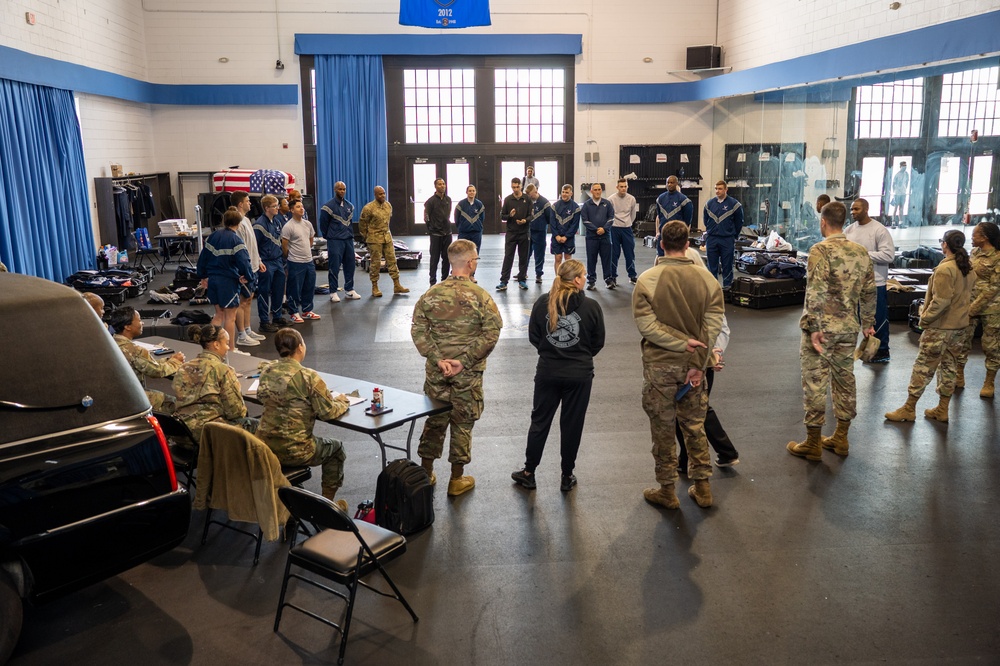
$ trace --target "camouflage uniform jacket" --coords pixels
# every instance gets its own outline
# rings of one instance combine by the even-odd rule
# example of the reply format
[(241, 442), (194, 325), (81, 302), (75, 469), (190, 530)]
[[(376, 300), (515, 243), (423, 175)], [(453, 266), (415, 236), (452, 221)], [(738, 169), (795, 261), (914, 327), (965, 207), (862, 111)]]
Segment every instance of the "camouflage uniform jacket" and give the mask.
[(144, 389), (146, 388), (146, 377), (160, 378), (174, 375), (181, 366), (183, 362), (176, 358), (172, 357), (161, 362), (153, 358), (149, 351), (137, 345), (131, 339), (119, 334), (114, 334), (113, 338), (129, 363)]
[[(833, 334), (852, 334), (874, 326), (876, 291), (873, 265), (866, 248), (849, 240), (841, 233), (837, 233), (812, 246), (809, 253), (804, 311), (800, 321), (800, 329), (808, 333), (821, 332)], [(857, 315), (860, 307), (860, 323)]]
[(971, 271), (963, 276), (953, 256), (946, 256), (935, 269), (929, 280), (924, 304), (921, 310), (919, 323), (922, 328), (950, 330), (965, 329), (969, 324), (969, 307), (975, 272)]
[(218, 420), (233, 421), (245, 417), (247, 412), (241, 393), (240, 385), (234, 370), (223, 362), (222, 358), (212, 352), (202, 351), (196, 358), (183, 364), (174, 375), (173, 388), (176, 395), (176, 416), (188, 425), (196, 439), (200, 441), (201, 429), (206, 423)]
[(485, 291), (466, 277), (451, 276), (444, 281), (432, 287), (420, 297), (414, 309), (411, 336), (419, 353), (427, 359), (426, 368), (437, 370), (437, 363), (444, 359), (458, 360), (468, 370), (485, 371), (486, 359), (496, 345), (503, 322), (495, 302)]
[(971, 261), (976, 278), (972, 293), (972, 302), (970, 306), (970, 315), (977, 316), (991, 314), (1000, 314), (1000, 250), (992, 249), (984, 250), (976, 247), (971, 254)]
[(331, 421), (345, 413), (349, 407), (349, 402), (342, 396), (333, 397), (324, 381), (315, 370), (303, 367), (297, 360), (285, 357), (266, 365), (261, 372), (257, 396), (264, 406), (256, 436), (265, 441), (283, 463), (311, 458), (315, 451), (313, 428), (316, 420)]
[(358, 231), (366, 243), (379, 244), (393, 242), (389, 226), (392, 213), (392, 205), (387, 201), (380, 205), (376, 200), (368, 203), (361, 210)]

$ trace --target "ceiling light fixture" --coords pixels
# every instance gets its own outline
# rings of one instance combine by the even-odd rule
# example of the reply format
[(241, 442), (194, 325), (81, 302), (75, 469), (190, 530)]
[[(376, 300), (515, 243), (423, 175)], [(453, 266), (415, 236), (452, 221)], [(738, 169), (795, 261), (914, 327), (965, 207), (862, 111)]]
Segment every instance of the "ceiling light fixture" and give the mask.
[(226, 57), (220, 57), (218, 60), (218, 62), (224, 64), (229, 62), (229, 59)]

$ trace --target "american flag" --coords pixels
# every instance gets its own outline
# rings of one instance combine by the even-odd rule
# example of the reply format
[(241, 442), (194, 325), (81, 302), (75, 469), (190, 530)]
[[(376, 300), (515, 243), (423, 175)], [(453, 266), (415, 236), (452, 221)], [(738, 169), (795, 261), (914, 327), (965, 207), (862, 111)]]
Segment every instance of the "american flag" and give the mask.
[(214, 192), (242, 190), (251, 193), (261, 193), (261, 185), (263, 180), (264, 194), (272, 194), (283, 195), (295, 188), (295, 176), (287, 172), (272, 170), (229, 169), (217, 172), (213, 175)]

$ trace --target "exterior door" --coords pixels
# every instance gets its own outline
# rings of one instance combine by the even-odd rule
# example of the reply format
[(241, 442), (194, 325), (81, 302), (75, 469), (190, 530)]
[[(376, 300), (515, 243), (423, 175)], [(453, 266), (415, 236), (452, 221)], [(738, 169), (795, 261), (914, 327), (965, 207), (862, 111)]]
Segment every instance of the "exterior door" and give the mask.
[(423, 218), (424, 202), (435, 193), (434, 181), (438, 178), (444, 178), (447, 186), (447, 194), (452, 198), (452, 220), (454, 213), (454, 207), (466, 194), (466, 189), (469, 184), (474, 182), (472, 164), (463, 157), (458, 158), (412, 158), (408, 160), (407, 179), (408, 200), (407, 207), (407, 218), (410, 234), (420, 235), (427, 233)]

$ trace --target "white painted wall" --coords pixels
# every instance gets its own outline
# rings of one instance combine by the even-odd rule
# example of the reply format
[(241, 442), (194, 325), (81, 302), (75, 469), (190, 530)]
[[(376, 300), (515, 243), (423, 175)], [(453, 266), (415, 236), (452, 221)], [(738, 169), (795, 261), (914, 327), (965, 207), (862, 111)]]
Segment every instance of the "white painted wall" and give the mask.
[(809, 0), (719, 0), (719, 43), (724, 49), (724, 64), (738, 70), (784, 60), (976, 15), (1000, 9), (1000, 0), (903, 0), (899, 10), (889, 10), (890, 0), (831, 0), (824, 2)]

